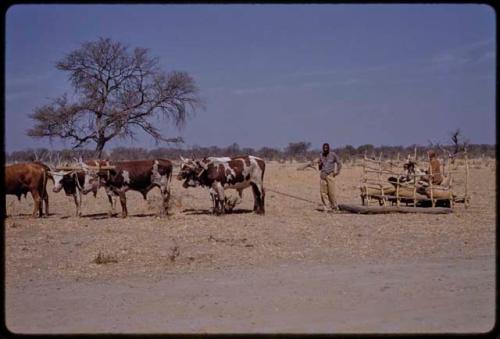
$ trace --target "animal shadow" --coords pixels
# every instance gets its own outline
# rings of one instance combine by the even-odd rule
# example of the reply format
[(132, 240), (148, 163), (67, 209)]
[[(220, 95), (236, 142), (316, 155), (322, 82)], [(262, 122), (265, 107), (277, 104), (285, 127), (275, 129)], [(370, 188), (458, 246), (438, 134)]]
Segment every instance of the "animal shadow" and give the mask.
[(139, 214), (129, 215), (129, 217), (134, 218), (138, 217), (136, 218), (152, 217), (159, 216), (159, 214), (157, 213), (141, 213)]
[(117, 216), (115, 215), (117, 214), (113, 214), (113, 216), (111, 216), (107, 213), (92, 213), (94, 214), (90, 214), (82, 215), (81, 218), (89, 218), (95, 220), (100, 220), (109, 218)]
[[(210, 209), (183, 209), (185, 210), (181, 211), (187, 215), (214, 215)], [(231, 211), (226, 211), (225, 215), (226, 214), (244, 214), (251, 213), (254, 211), (247, 209), (234, 209)]]
[[(93, 213), (95, 214), (91, 214), (83, 215), (82, 218), (89, 218), (93, 220), (99, 220), (111, 218), (119, 218), (121, 217), (121, 213), (112, 213), (114, 214), (110, 215), (107, 213)], [(155, 213), (141, 213), (137, 214), (131, 215), (129, 213), (128, 218), (141, 218), (154, 217), (158, 215)]]

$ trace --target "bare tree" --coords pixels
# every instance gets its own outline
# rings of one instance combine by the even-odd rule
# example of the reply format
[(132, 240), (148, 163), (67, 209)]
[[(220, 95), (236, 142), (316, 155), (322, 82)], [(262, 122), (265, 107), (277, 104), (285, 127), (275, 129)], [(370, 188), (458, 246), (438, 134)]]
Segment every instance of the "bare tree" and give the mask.
[(308, 150), (311, 146), (311, 142), (301, 141), (299, 142), (289, 142), (288, 146), (287, 146), (284, 151), (289, 157), (291, 161), (294, 158), (299, 158), (302, 160), (305, 156)]
[(35, 122), (35, 126), (28, 130), (28, 135), (34, 137), (54, 137), (70, 140), (74, 149), (93, 142), (99, 159), (106, 143), (116, 137), (135, 139), (136, 132), (142, 131), (153, 137), (155, 141), (182, 142), (181, 138), (166, 138), (152, 119), (162, 117), (174, 124), (178, 128), (183, 126), (190, 112), (201, 106), (201, 101), (198, 96), (198, 89), (193, 78), (188, 73), (175, 71), (168, 73), (160, 69), (158, 59), (150, 56), (148, 50), (143, 48), (136, 48), (131, 51), (124, 44), (100, 37), (98, 41), (82, 43), (81, 47), (68, 54), (55, 65), (57, 69), (67, 72), (76, 98), (72, 103), (66, 94), (53, 100), (50, 104), (35, 109), (31, 117)]
[(453, 143), (454, 147), (453, 149), (453, 153), (449, 153), (450, 158), (452, 159), (450, 163), (454, 163), (455, 159), (460, 152), (462, 152), (466, 151), (469, 144), (469, 140), (464, 138), (460, 129), (456, 129), (455, 131), (451, 132), (451, 139)]

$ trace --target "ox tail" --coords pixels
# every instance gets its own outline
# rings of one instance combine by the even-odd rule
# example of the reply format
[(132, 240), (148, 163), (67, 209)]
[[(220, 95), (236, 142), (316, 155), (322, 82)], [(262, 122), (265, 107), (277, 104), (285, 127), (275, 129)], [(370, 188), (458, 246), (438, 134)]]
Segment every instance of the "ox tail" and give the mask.
[[(41, 196), (42, 202), (46, 197), (46, 193), (47, 195), (46, 189), (48, 180), (50, 176), (47, 170), (43, 169), (45, 170), (42, 170), (42, 189)], [(53, 182), (53, 177), (52, 180)]]
[(173, 166), (172, 169), (168, 174), (167, 177), (167, 185), (170, 185), (172, 180), (173, 172)]
[(258, 163), (259, 167), (260, 167), (262, 172), (261, 177), (262, 183), (263, 183), (265, 171), (266, 166), (264, 161), (262, 160), (261, 159)]

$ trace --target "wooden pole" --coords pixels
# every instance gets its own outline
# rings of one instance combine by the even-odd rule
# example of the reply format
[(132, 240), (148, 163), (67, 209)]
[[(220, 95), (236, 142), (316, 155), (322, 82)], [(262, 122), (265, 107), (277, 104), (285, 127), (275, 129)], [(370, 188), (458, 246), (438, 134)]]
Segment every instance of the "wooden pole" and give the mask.
[(465, 148), (464, 152), (465, 164), (465, 190), (464, 199), (465, 197), (464, 203), (464, 207), (467, 208), (468, 208), (470, 200), (469, 202), (469, 198), (468, 191), (469, 171), (469, 167), (467, 150)]
[(450, 204), (450, 208), (453, 208), (454, 206), (453, 196), (452, 185), (453, 178), (451, 173), (450, 172), (449, 183), (449, 194)]
[(367, 205), (369, 204), (367, 187), (367, 183), (366, 164), (366, 151), (365, 151), (363, 159), (363, 176), (364, 198), (362, 196), (362, 203), (363, 205)]
[(379, 157), (379, 169), (378, 178), (381, 192), (382, 198), (382, 202), (385, 207), (386, 205), (386, 201), (384, 193), (384, 188), (382, 182), (382, 161), (381, 163), (382, 156), (382, 152), (380, 152)]
[(452, 189), (453, 185), (453, 174), (452, 174), (450, 162), (451, 160), (450, 154), (448, 152), (448, 156), (446, 160), (446, 167), (443, 162), (443, 175), (445, 172), (445, 170), (447, 170), (446, 175), (448, 178), (449, 199), (450, 204), (450, 208), (453, 208), (454, 206), (453, 195)]
[(400, 184), (400, 177), (401, 176), (397, 175), (396, 193), (396, 204), (399, 208), (400, 204), (399, 192)]
[(429, 183), (430, 195), (431, 203), (432, 207), (435, 207), (436, 201), (434, 200), (433, 183), (434, 174), (432, 168), (431, 164), (431, 160), (429, 156), (428, 155), (429, 167)]

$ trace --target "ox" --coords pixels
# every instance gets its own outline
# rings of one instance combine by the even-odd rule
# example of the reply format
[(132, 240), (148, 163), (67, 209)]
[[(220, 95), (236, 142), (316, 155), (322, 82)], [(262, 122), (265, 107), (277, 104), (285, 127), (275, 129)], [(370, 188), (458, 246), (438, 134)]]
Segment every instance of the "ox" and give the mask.
[(213, 205), (213, 213), (218, 215), (225, 213), (225, 195), (224, 190), (228, 188), (236, 189), (241, 199), (243, 190), (251, 185), (254, 197), (254, 207), (253, 211), (258, 214), (265, 214), (264, 204), (265, 192), (263, 186), (263, 181), (265, 169), (265, 162), (260, 158), (253, 156), (239, 156), (237, 157), (227, 157), (217, 158), (213, 157), (205, 158), (200, 161), (188, 159), (181, 157), (181, 169), (177, 178), (179, 180), (184, 180), (183, 187), (185, 188), (199, 186), (208, 187)]
[(21, 195), (25, 195), (30, 192), (34, 201), (34, 207), (32, 215), (34, 217), (38, 216), (43, 218), (43, 202), (45, 202), (45, 212), (48, 217), (49, 213), (49, 201), (46, 189), (48, 179), (52, 179), (49, 173), (49, 167), (40, 162), (33, 162), (29, 163), (21, 163), (5, 166), (5, 194), (18, 196), (17, 197), (20, 201)]
[(86, 174), (82, 192), (85, 194), (102, 186), (104, 186), (109, 197), (115, 196), (119, 196), (122, 209), (122, 217), (127, 217), (128, 213), (125, 194), (128, 190), (132, 190), (140, 192), (145, 200), (147, 199), (147, 194), (152, 188), (156, 187), (160, 188), (163, 204), (162, 215), (168, 214), (168, 205), (170, 197), (170, 186), (172, 174), (172, 161), (165, 159), (157, 159), (153, 160), (121, 161), (112, 162), (102, 168), (89, 166), (83, 163), (80, 163)]
[[(85, 171), (76, 169), (66, 170), (54, 170), (50, 172), (53, 178), (54, 183), (53, 192), (57, 193), (64, 189), (66, 196), (73, 196), (76, 208), (76, 216), (81, 216), (81, 211), (83, 187), (85, 180)], [(86, 165), (93, 166), (104, 166), (109, 165), (109, 162), (104, 160), (89, 160), (84, 162)], [(112, 198), (108, 194), (108, 197), (113, 211), (114, 209), (114, 204)], [(97, 193), (97, 186), (92, 191), (95, 197)]]

